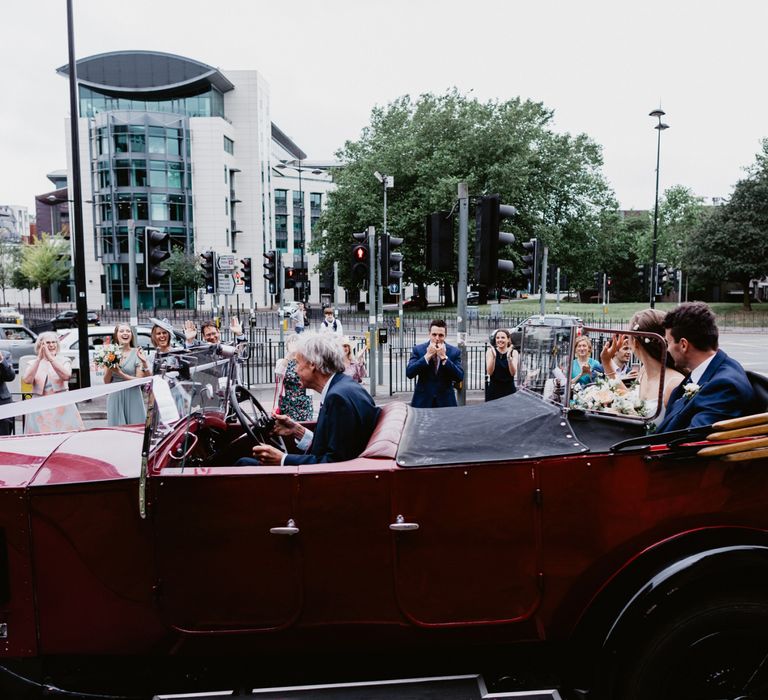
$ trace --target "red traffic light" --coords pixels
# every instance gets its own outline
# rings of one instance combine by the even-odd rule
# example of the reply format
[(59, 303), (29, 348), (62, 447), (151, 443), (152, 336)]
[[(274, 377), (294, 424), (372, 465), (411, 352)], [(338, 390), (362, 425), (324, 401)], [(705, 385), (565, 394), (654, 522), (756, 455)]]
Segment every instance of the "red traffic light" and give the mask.
[(355, 247), (353, 254), (356, 260), (360, 261), (364, 261), (368, 256), (368, 251), (367, 246), (360, 245)]

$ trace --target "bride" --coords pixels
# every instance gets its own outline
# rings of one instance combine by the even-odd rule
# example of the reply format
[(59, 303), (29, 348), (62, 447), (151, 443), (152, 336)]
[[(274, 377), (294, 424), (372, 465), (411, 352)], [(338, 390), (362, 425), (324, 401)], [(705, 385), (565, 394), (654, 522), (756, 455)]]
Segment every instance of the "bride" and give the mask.
[[(661, 360), (665, 349), (664, 342), (657, 338), (632, 336), (632, 352), (642, 363), (637, 379), (637, 386), (631, 391), (637, 391), (640, 399), (644, 400), (647, 411), (646, 415), (650, 418), (657, 414), (661, 372)], [(662, 324), (664, 313), (654, 309), (645, 309), (634, 314), (630, 322), (630, 330), (657, 334), (664, 337), (665, 330)], [(667, 353), (661, 409), (654, 421), (657, 425), (663, 420), (667, 403), (672, 392), (684, 379), (683, 375), (675, 369), (671, 356)], [(616, 366), (614, 359), (628, 339), (627, 336), (618, 334), (605, 344), (601, 353), (601, 361), (605, 370), (605, 376), (611, 379), (616, 377)]]

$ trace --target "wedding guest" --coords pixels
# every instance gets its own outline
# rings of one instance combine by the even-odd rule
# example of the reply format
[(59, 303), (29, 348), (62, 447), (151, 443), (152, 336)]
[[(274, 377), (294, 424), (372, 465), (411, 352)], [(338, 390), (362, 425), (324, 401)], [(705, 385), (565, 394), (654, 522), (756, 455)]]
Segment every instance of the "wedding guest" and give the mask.
[[(200, 327), (203, 340), (196, 339), (197, 333), (197, 328), (194, 321), (188, 320), (184, 323), (185, 345), (188, 348), (210, 344), (221, 344), (221, 335), (217, 324), (212, 320), (203, 322)], [(233, 339), (232, 343), (246, 343), (247, 339), (243, 331), (242, 325), (237, 317), (231, 317), (230, 322), (230, 329)]]
[(349, 339), (345, 336), (341, 341), (344, 354), (344, 373), (350, 376), (360, 384), (367, 375), (365, 364), (362, 359), (358, 357)]
[(721, 420), (747, 415), (754, 411), (756, 401), (754, 391), (742, 365), (718, 348), (719, 334), (714, 314), (706, 303), (700, 302), (684, 302), (667, 314), (663, 322), (669, 352), (678, 368), (686, 374), (686, 379), (671, 393), (665, 419), (658, 426), (658, 432), (666, 432), (691, 427), (705, 426)]
[(592, 357), (593, 348), (591, 339), (586, 336), (581, 336), (576, 343), (575, 350), (575, 357), (572, 364), (571, 379), (571, 386), (579, 385), (584, 386), (595, 381), (598, 373), (603, 373), (603, 368), (601, 364)]
[[(114, 327), (113, 340), (118, 347), (121, 355), (119, 365), (115, 367), (106, 367), (104, 377), (104, 384), (126, 381), (149, 375), (149, 364), (142, 348), (137, 348), (131, 326), (125, 323), (119, 323)], [(109, 394), (107, 398), (107, 424), (111, 426), (140, 424), (146, 420), (146, 411), (141, 388), (137, 386)]]
[(494, 332), (492, 339), (493, 347), (489, 347), (486, 352), (486, 372), (489, 378), (485, 391), (485, 398), (486, 402), (494, 400), (511, 394), (516, 391), (515, 376), (517, 372), (519, 356), (517, 351), (513, 348), (510, 333), (505, 329), (499, 329)]
[(150, 338), (154, 349), (150, 353), (148, 358), (150, 369), (153, 365), (156, 353), (166, 353), (172, 350), (173, 328), (169, 321), (165, 319), (149, 318), (152, 325), (150, 333)]
[(413, 347), (406, 369), (406, 376), (410, 379), (417, 378), (411, 405), (420, 408), (458, 406), (454, 386), (456, 382), (461, 382), (464, 376), (459, 349), (445, 342), (446, 334), (446, 322), (440, 318), (430, 322), (430, 337), (428, 341)]
[[(57, 335), (52, 332), (43, 332), (37, 338), (35, 344), (36, 359), (29, 365), (22, 378), (22, 382), (33, 385), (32, 393), (36, 396), (44, 396), (69, 390), (68, 383), (72, 373), (71, 362), (68, 358), (59, 355), (60, 346)], [(24, 433), (29, 434), (78, 430), (85, 427), (75, 404), (71, 404), (33, 413), (26, 416)]]
[[(663, 421), (667, 405), (672, 392), (684, 378), (674, 367), (674, 362), (669, 354), (666, 355), (666, 365), (664, 373), (664, 386), (662, 392), (662, 404), (659, 410), (659, 391), (662, 369), (662, 358), (664, 354), (664, 342), (657, 338), (634, 336), (631, 339), (631, 350), (640, 361), (641, 366), (637, 374), (637, 385), (633, 390), (616, 387), (619, 393), (628, 393), (632, 390), (644, 403), (647, 417), (653, 417), (658, 412), (654, 422), (658, 425)], [(624, 379), (618, 374), (616, 359), (622, 357), (622, 348), (630, 344), (630, 337), (616, 333), (600, 352), (606, 378), (612, 379), (617, 377)], [(630, 329), (646, 333), (653, 333), (664, 336), (664, 312), (654, 309), (645, 309), (634, 314), (630, 321)]]
[[(0, 405), (6, 405), (13, 401), (11, 394), (7, 386), (6, 382), (12, 382), (15, 378), (15, 372), (13, 368), (11, 355), (6, 352), (0, 352)], [(15, 418), (5, 418), (0, 421), (0, 436), (9, 435), (14, 431), (15, 423)]]
[(285, 340), (285, 357), (279, 360), (275, 369), (276, 379), (276, 392), (279, 398), (278, 403), (279, 412), (297, 421), (311, 421), (313, 417), (313, 407), (312, 398), (303, 387), (299, 376), (296, 371), (297, 362), (296, 357), (296, 345), (298, 338), (298, 334), (289, 334)]

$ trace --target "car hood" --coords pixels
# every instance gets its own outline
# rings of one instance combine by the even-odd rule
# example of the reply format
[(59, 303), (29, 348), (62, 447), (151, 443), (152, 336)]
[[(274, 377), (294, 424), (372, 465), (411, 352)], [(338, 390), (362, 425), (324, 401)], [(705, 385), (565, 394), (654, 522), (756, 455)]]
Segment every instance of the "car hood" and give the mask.
[(141, 427), (131, 428), (122, 427), (85, 430), (72, 433), (58, 433), (4, 438), (0, 443), (0, 488), (14, 488), (71, 483), (81, 483), (129, 478), (138, 478), (140, 470), (142, 437)]

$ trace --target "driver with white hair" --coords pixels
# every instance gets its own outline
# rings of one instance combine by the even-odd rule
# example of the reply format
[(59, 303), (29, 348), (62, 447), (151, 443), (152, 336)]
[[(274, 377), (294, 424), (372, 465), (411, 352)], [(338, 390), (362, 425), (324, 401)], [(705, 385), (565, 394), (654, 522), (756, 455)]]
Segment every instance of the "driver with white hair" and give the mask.
[(242, 458), (237, 464), (289, 465), (347, 461), (356, 457), (364, 451), (377, 422), (380, 410), (362, 386), (344, 373), (343, 351), (337, 337), (333, 334), (304, 333), (298, 337), (295, 352), (297, 373), (304, 388), (313, 389), (320, 394), (320, 408), (314, 433), (286, 415), (275, 414), (276, 423), (274, 433), (283, 437), (292, 436), (297, 442), (298, 454), (287, 454), (270, 445), (262, 444), (253, 447), (253, 458)]

